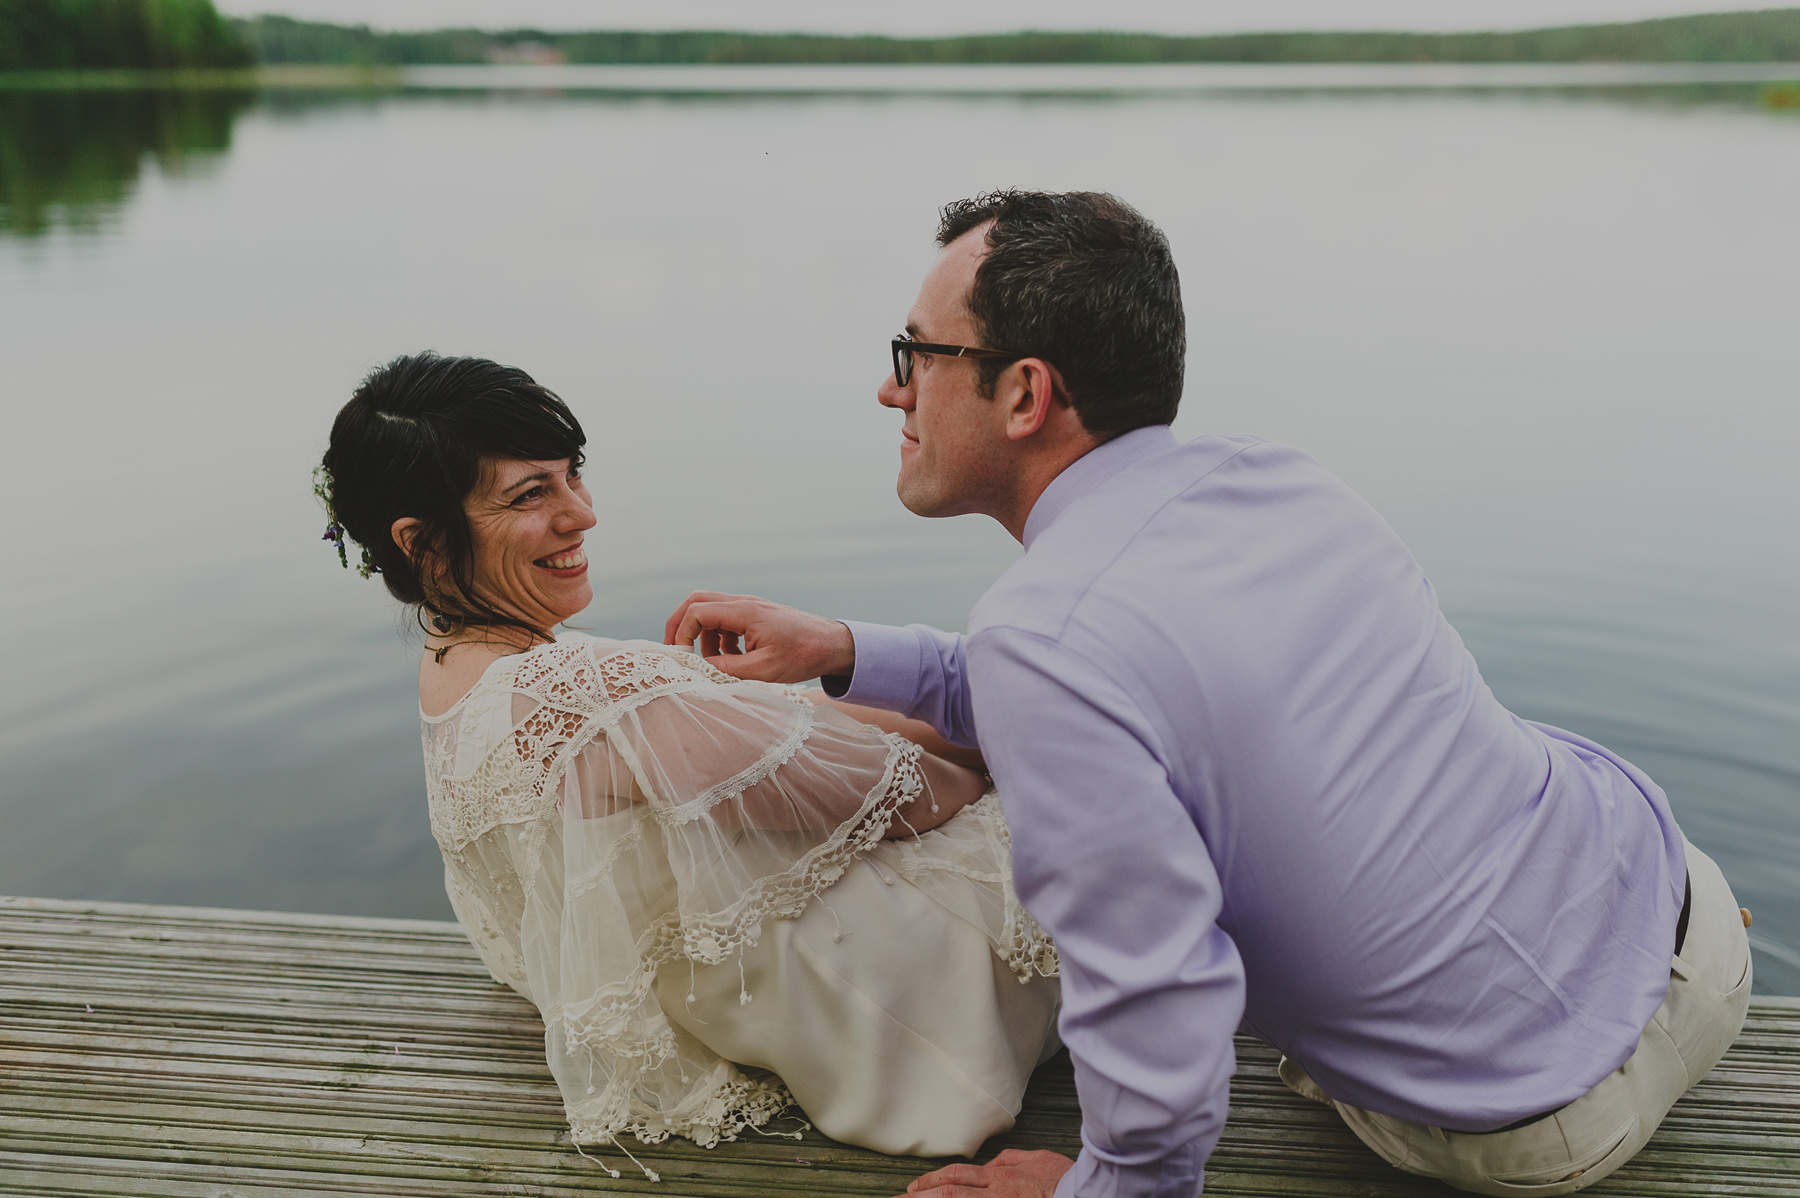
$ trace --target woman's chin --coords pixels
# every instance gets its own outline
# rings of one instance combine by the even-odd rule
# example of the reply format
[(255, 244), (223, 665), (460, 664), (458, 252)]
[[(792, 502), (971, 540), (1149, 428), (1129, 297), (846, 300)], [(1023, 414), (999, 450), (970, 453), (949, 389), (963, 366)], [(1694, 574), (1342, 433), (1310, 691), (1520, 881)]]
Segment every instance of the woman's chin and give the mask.
[(556, 596), (557, 602), (550, 606), (556, 617), (556, 623), (563, 623), (581, 614), (593, 601), (593, 587), (582, 578), (580, 585), (569, 589), (570, 593)]

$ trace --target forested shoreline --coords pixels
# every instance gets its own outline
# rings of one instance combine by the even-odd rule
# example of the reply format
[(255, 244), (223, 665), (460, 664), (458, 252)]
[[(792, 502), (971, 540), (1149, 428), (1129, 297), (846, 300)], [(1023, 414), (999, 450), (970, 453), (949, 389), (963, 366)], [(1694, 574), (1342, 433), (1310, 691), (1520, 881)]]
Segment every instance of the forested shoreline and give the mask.
[(1110, 32), (1036, 32), (933, 38), (694, 31), (557, 32), (531, 29), (395, 31), (301, 21), (284, 16), (223, 19), (209, 0), (0, 0), (0, 70), (232, 68), (260, 64), (406, 65), (527, 61), (602, 64), (860, 64), (1416, 62), (1800, 62), (1800, 8), (1696, 15), (1620, 24), (1570, 26), (1523, 31), (1454, 33), (1308, 32), (1181, 36)]
[(168, 70), (245, 67), (255, 64), (254, 52), (241, 34), (239, 25), (222, 18), (210, 0), (0, 0), (0, 69), (47, 71), (82, 69)]
[(262, 63), (448, 64), (530, 59), (592, 64), (987, 64), (1010, 63), (1356, 62), (1800, 61), (1800, 8), (1666, 18), (1625, 24), (1573, 26), (1517, 32), (1428, 34), (1397, 32), (1318, 32), (1180, 36), (1111, 32), (1035, 32), (936, 38), (751, 33), (720, 31), (632, 31), (554, 32), (526, 29), (493, 32), (469, 29), (393, 33), (267, 16), (235, 23)]

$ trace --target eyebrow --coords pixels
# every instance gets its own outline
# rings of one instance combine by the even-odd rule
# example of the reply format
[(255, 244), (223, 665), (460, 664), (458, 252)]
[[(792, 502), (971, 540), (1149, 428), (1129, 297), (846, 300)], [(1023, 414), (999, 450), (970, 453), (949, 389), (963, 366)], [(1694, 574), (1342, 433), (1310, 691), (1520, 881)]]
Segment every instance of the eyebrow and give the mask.
[(518, 480), (501, 491), (500, 495), (507, 495), (532, 483), (547, 481), (553, 476), (548, 472), (541, 472)]

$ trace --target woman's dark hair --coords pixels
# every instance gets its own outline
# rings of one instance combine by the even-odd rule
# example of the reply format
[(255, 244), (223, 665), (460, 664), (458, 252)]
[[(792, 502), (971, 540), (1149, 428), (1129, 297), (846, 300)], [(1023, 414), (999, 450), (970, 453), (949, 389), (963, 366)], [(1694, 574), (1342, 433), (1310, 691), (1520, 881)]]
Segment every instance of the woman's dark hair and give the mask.
[[(1003, 190), (951, 203), (942, 210), (937, 242), (945, 247), (976, 227), (992, 222), (968, 301), (983, 346), (1044, 359), (1058, 368), (1083, 428), (1103, 439), (1143, 426), (1173, 422), (1182, 395), (1186, 345), (1179, 279), (1167, 239), (1157, 227), (1125, 202), (1104, 193)], [(1005, 361), (979, 361), (981, 394), (990, 396)]]
[[(397, 358), (369, 374), (335, 418), (323, 460), (320, 492), (335, 526), (362, 545), (367, 570), (380, 573), (389, 591), (403, 603), (420, 605), (421, 627), (427, 610), (456, 624), (517, 628), (540, 636), (549, 634), (497, 609), (475, 590), (472, 532), (464, 506), (492, 459), (561, 460), (582, 464), (585, 432), (564, 402), (520, 369), (477, 358), (454, 358), (427, 352)], [(410, 559), (390, 535), (395, 520), (416, 517), (422, 525)], [(429, 559), (441, 564), (439, 571), (421, 572), (417, 562)]]

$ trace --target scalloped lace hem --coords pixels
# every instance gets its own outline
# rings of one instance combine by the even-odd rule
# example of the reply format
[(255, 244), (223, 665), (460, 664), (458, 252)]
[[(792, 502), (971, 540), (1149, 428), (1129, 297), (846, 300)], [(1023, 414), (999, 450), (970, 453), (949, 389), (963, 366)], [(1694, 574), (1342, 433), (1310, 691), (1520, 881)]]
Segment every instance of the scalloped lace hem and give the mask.
[(645, 1145), (660, 1144), (672, 1136), (681, 1136), (706, 1149), (723, 1142), (734, 1141), (746, 1129), (758, 1129), (797, 1104), (780, 1081), (746, 1077), (733, 1069), (725, 1080), (709, 1094), (698, 1100), (699, 1110), (691, 1115), (671, 1117), (641, 1111), (610, 1118), (587, 1116), (568, 1111), (571, 1141), (577, 1144), (596, 1145), (617, 1144), (620, 1133), (629, 1133)]

